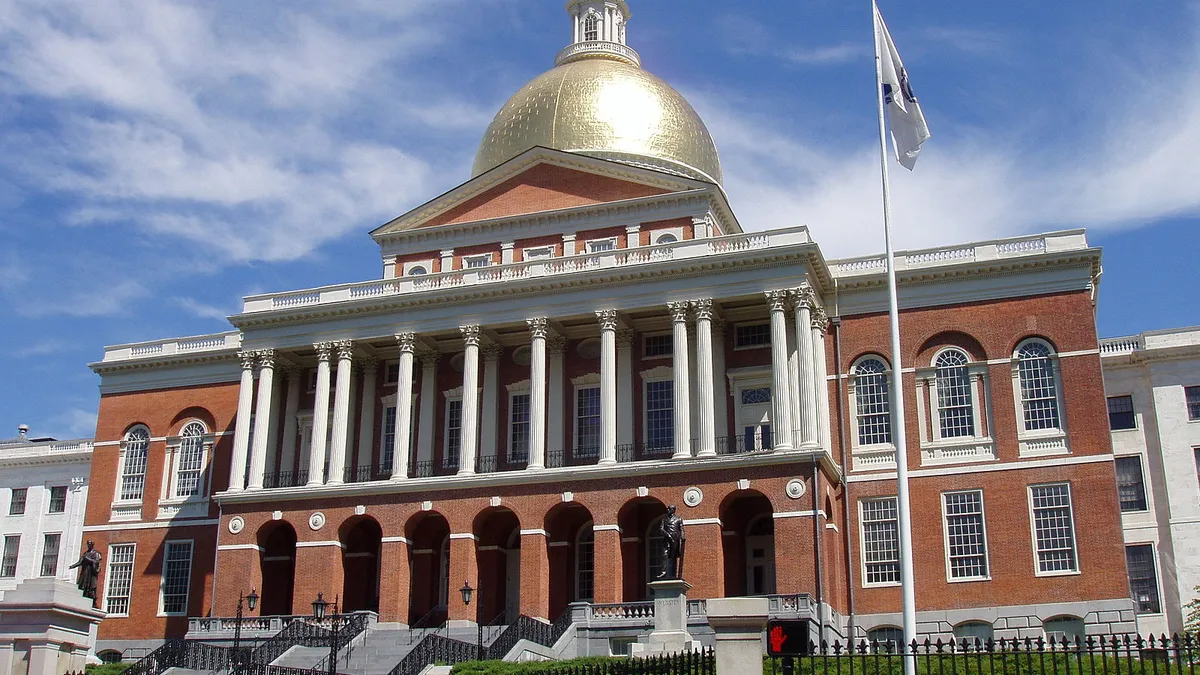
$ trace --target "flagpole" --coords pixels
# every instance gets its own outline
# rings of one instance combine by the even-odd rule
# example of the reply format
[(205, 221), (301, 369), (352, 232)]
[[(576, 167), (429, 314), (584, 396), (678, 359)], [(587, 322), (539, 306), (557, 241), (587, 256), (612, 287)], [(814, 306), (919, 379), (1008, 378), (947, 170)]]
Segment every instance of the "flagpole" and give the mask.
[[(877, 100), (885, 243), (886, 247), (891, 349), (891, 433), (897, 456), (897, 499), (903, 627), (905, 646), (903, 653), (910, 654), (916, 637), (916, 620), (913, 555), (904, 400), (897, 286), (891, 228), (891, 213), (882, 65), (880, 50), (880, 29), (876, 1), (872, 0), (872, 14), (875, 42), (876, 87), (875, 96)], [(915, 655), (904, 659), (904, 675), (915, 675)]]

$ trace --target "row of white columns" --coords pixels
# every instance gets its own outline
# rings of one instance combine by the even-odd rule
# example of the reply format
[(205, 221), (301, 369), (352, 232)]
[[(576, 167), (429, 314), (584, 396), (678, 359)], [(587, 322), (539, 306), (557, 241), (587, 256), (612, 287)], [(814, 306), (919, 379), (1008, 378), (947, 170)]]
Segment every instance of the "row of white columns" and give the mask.
[[(830, 447), (829, 412), (825, 339), (829, 319), (810, 286), (805, 285), (798, 288), (767, 291), (766, 295), (771, 315), (773, 425), (775, 429), (774, 447), (778, 450), (800, 449), (809, 450)], [(790, 306), (793, 311), (794, 325), (794, 341), (790, 340), (786, 313)]]

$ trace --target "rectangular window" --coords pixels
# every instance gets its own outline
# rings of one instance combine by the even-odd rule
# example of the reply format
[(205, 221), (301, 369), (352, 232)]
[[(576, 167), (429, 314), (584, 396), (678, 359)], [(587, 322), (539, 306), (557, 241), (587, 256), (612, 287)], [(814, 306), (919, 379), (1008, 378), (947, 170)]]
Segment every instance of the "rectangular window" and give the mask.
[(1200, 483), (1200, 447), (1194, 447), (1193, 449), (1194, 453), (1198, 483)]
[(1133, 404), (1131, 395), (1107, 397), (1107, 401), (1110, 430), (1123, 430), (1136, 428), (1136, 422)]
[(136, 501), (142, 499), (144, 489), (148, 447), (148, 437), (128, 441), (125, 451), (120, 497), (124, 501)]
[(44, 542), (41, 566), (40, 575), (44, 577), (52, 577), (57, 575), (57, 571), (61, 537), (60, 533), (44, 534)]
[(1122, 512), (1147, 510), (1147, 504), (1141, 460), (1139, 456), (1125, 456), (1115, 458), (1115, 466), (1120, 507)]
[(16, 576), (17, 563), (19, 555), (20, 539), (20, 535), (5, 535), (4, 540), (3, 554), (0, 560), (0, 578), (12, 578)]
[(526, 248), (523, 252), (523, 259), (526, 261), (551, 258), (554, 256), (555, 249), (554, 246), (543, 246), (545, 247)]
[(950, 579), (980, 579), (988, 577), (988, 568), (986, 534), (985, 528), (982, 491), (972, 491), (943, 493), (943, 500)]
[(397, 411), (396, 406), (387, 406), (384, 410), (381, 433), (381, 442), (380, 451), (381, 465), (391, 467), (392, 465), (395, 446), (395, 430)]
[(526, 461), (528, 456), (530, 437), (530, 411), (531, 401), (530, 394), (513, 394), (510, 401), (510, 436), (509, 461), (514, 462)]
[(672, 450), (674, 445), (674, 384), (672, 379), (645, 383), (646, 414), (645, 421), (646, 449), (651, 451), (656, 450)]
[(11, 497), (9, 515), (21, 515), (25, 512), (27, 496), (27, 488), (13, 488), (11, 492)]
[(615, 250), (616, 246), (616, 240), (611, 238), (609, 239), (604, 239), (588, 241), (587, 244), (588, 253), (594, 253), (605, 252)]
[(598, 455), (600, 436), (600, 417), (601, 407), (599, 387), (579, 388), (576, 392), (576, 430), (575, 457), (592, 457)]
[(1153, 546), (1148, 544), (1126, 546), (1126, 552), (1127, 564), (1131, 596), (1139, 613), (1160, 613), (1161, 609), (1154, 558)]
[(443, 468), (458, 467), (462, 428), (462, 400), (451, 400), (447, 402), (446, 415), (446, 441), (443, 456)]
[(465, 268), (469, 269), (476, 268), (483, 268), (489, 266), (491, 263), (491, 256), (487, 254), (482, 255), (468, 256), (463, 258)]
[(49, 488), (50, 496), (48, 508), (48, 513), (53, 514), (65, 513), (66, 506), (67, 490), (67, 486), (53, 486)]
[(643, 346), (643, 358), (664, 357), (668, 357), (673, 355), (673, 336), (669, 334), (651, 335), (645, 336)]
[(125, 616), (129, 614), (135, 547), (133, 543), (127, 544), (114, 544), (109, 547), (109, 562), (106, 576), (105, 609), (108, 614)]
[(1185, 395), (1187, 406), (1189, 420), (1193, 421), (1200, 420), (1200, 386), (1190, 386), (1185, 388)]
[(190, 539), (185, 541), (166, 541), (162, 578), (162, 610), (164, 614), (171, 614), (182, 615), (187, 613), (187, 605), (190, 577), (193, 543)]
[(399, 379), (399, 372), (400, 366), (399, 362), (388, 362), (385, 367), (385, 375), (384, 384), (397, 384)]
[(861, 501), (862, 525), (863, 559), (865, 570), (864, 581), (867, 585), (900, 583), (900, 561), (898, 527), (898, 515), (896, 498), (890, 498), (866, 500)]
[(742, 325), (735, 327), (735, 347), (739, 348), (762, 347), (771, 345), (771, 334), (769, 322), (760, 324)]
[(1038, 572), (1046, 573), (1077, 572), (1078, 568), (1076, 557), (1072, 505), (1069, 485), (1065, 483), (1046, 485), (1030, 486), (1030, 492)]

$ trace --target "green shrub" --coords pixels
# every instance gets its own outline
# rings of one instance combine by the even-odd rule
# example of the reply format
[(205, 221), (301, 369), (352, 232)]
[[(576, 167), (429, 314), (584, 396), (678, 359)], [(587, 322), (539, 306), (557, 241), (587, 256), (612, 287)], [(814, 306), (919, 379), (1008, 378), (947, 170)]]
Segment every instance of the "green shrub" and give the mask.
[(135, 664), (131, 663), (110, 663), (112, 664), (87, 665), (85, 669), (86, 675), (120, 675)]
[(452, 667), (451, 675), (501, 675), (535, 673), (551, 668), (593, 665), (611, 662), (614, 657), (584, 657), (569, 660), (546, 662), (533, 662), (513, 663), (496, 660), (463, 662)]
[[(917, 675), (950, 675), (954, 673), (974, 675), (1160, 675), (1165, 672), (1173, 672), (1174, 665), (1169, 670), (1165, 661), (1143, 658), (1067, 654), (1032, 651), (950, 655), (919, 655), (917, 659)], [(848, 675), (852, 672), (863, 675), (903, 675), (902, 657), (893, 655), (854, 657), (853, 672), (848, 658), (797, 658), (794, 675)], [(783, 671), (781, 659), (764, 658), (763, 675), (781, 675)]]

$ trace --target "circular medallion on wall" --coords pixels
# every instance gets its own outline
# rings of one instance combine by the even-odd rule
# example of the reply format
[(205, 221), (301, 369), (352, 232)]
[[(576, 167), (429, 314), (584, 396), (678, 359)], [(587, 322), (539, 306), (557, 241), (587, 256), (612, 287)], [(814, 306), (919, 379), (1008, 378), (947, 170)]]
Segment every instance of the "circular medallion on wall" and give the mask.
[(315, 531), (319, 530), (324, 526), (326, 519), (322, 512), (315, 512), (310, 515), (308, 522), (309, 528)]
[(792, 479), (786, 484), (785, 491), (788, 497), (793, 499), (797, 499), (804, 495), (806, 491), (805, 483), (799, 479)]
[(689, 507), (696, 507), (703, 501), (703, 491), (697, 487), (688, 487), (683, 494), (683, 502)]
[(455, 372), (463, 372), (465, 364), (465, 352), (460, 352), (452, 356), (449, 362), (450, 368)]
[(236, 535), (243, 531), (245, 524), (244, 519), (240, 516), (235, 516), (228, 522), (228, 528), (229, 532)]
[(598, 360), (601, 355), (601, 341), (597, 338), (588, 338), (579, 342), (576, 348), (577, 355), (582, 358), (588, 360)]
[(530, 366), (531, 362), (531, 347), (523, 345), (515, 349), (512, 354), (512, 361), (519, 366)]

